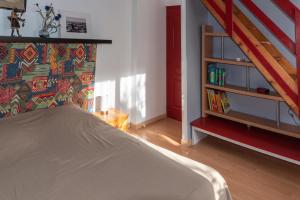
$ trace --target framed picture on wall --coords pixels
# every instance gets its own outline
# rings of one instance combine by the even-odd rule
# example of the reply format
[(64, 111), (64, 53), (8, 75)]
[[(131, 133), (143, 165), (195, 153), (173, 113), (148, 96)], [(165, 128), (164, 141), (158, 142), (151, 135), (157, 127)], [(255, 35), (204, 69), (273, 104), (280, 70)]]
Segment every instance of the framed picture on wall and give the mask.
[(59, 36), (62, 38), (91, 38), (91, 18), (90, 14), (77, 12), (68, 11), (60, 10), (60, 14), (62, 15), (60, 32)]
[(8, 9), (13, 10), (11, 9), (16, 9), (20, 11), (26, 11), (26, 0), (0, 0), (0, 8)]

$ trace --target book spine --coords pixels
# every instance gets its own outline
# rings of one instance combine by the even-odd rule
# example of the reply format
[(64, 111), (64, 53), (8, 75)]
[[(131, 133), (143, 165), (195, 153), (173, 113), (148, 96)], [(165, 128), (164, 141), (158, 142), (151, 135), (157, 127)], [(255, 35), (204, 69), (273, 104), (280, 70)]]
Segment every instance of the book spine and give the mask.
[(209, 106), (209, 110), (212, 110), (212, 104), (211, 91), (209, 90), (207, 90), (207, 94)]
[(218, 85), (218, 80), (219, 72), (218, 74), (219, 69), (217, 68), (215, 68), (215, 73), (214, 74), (215, 76), (214, 81), (214, 85)]
[(223, 113), (222, 105), (221, 100), (221, 95), (219, 91), (216, 95), (217, 103), (218, 111), (219, 113)]
[(221, 86), (222, 86), (222, 73), (223, 69), (219, 68), (218, 71), (218, 85)]
[(225, 81), (226, 73), (225, 69), (222, 69), (222, 74), (221, 72), (222, 79), (221, 77), (222, 81), (222, 86), (225, 86)]
[(224, 68), (220, 68), (215, 66), (214, 64), (210, 64), (208, 68), (207, 76), (207, 80), (209, 84), (221, 86), (225, 86), (225, 80), (226, 72)]
[(215, 82), (215, 77), (216, 69), (212, 64), (209, 68), (208, 75), (208, 81), (210, 84), (214, 84)]

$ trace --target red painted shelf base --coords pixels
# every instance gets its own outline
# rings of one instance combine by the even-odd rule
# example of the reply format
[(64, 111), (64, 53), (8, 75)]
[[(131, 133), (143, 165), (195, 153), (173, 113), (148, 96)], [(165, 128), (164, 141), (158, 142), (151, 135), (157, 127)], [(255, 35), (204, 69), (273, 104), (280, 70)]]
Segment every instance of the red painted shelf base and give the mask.
[(245, 125), (231, 121), (211, 116), (206, 117), (208, 118), (201, 118), (192, 122), (192, 126), (194, 130), (228, 141), (245, 147), (254, 150), (294, 163), (300, 165), (300, 139), (297, 139), (267, 131), (253, 127), (249, 128)]

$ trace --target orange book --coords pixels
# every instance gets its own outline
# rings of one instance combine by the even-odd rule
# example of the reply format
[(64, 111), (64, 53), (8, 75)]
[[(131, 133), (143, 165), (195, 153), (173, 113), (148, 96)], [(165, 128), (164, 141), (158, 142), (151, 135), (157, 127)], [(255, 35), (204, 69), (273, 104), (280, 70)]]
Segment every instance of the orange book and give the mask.
[(218, 109), (216, 110), (220, 113), (223, 113), (222, 103), (221, 96), (220, 92), (217, 92), (216, 96), (217, 106)]
[(212, 111), (217, 112), (218, 112), (218, 106), (217, 99), (217, 95), (216, 95), (214, 90), (212, 90)]

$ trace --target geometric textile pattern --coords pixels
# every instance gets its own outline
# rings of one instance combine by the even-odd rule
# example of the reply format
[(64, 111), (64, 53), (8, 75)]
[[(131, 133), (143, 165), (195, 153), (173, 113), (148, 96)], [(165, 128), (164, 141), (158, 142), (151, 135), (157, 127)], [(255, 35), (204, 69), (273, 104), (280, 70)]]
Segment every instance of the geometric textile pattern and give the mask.
[(72, 103), (77, 104), (87, 111), (92, 111), (93, 107), (96, 56), (97, 44), (63, 44), (29, 43), (0, 43), (0, 118), (15, 116), (16, 114), (32, 111), (38, 109), (46, 109)]

